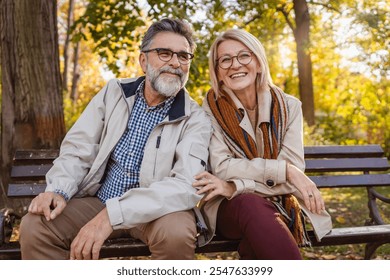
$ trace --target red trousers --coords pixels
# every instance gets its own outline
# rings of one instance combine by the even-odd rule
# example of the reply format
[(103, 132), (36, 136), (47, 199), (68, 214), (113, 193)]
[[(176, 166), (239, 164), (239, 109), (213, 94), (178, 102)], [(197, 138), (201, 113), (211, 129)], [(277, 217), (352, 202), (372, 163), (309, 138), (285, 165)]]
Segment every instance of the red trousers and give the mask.
[(254, 194), (242, 194), (230, 200), (225, 199), (221, 204), (218, 211), (217, 222), (217, 233), (222, 236), (228, 239), (241, 239), (238, 251), (241, 259), (287, 260), (302, 259), (299, 248), (295, 240), (287, 227), (280, 217), (280, 215), (275, 207), (271, 202), (264, 198)]

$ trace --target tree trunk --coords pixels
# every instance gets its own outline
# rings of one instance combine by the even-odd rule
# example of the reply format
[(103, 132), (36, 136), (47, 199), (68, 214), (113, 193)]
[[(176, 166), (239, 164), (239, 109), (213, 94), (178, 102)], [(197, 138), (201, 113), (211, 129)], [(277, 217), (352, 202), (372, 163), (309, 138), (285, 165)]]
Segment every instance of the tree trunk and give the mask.
[(68, 55), (70, 39), (70, 32), (71, 26), (73, 23), (73, 18), (74, 0), (69, 0), (69, 4), (67, 18), (66, 35), (64, 44), (63, 55), (64, 63), (64, 67), (62, 75), (62, 92), (64, 93), (68, 91), (67, 83), (68, 79), (68, 68), (69, 62)]
[(310, 19), (308, 6), (305, 0), (293, 0), (294, 7), (296, 26), (294, 30), (294, 35), (296, 43), (298, 65), (299, 85), (300, 96), (302, 104), (303, 115), (309, 126), (313, 125), (315, 124), (313, 83), (312, 78), (312, 65), (309, 48), (310, 46), (310, 40), (309, 36), (310, 30)]
[(0, 13), (1, 38), (0, 42), (2, 82), (1, 143), (1, 172), (3, 186), (8, 185), (8, 176), (14, 151), (18, 149), (39, 148), (58, 148), (65, 133), (59, 62), (56, 1), (50, 0), (0, 0), (1, 15)]
[(73, 60), (73, 72), (72, 83), (71, 87), (70, 98), (74, 104), (76, 102), (78, 98), (77, 85), (80, 77), (78, 61), (79, 57), (79, 48), (80, 42), (76, 42), (74, 48), (73, 55), (74, 53)]

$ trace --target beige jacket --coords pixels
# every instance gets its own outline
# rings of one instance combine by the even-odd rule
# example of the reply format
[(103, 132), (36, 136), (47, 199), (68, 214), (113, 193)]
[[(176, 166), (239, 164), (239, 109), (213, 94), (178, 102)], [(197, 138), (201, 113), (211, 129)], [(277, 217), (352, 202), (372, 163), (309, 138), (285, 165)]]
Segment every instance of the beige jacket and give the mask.
[[(196, 194), (196, 190), (192, 186), (196, 174), (204, 170), (208, 157), (208, 147), (212, 131), (210, 120), (200, 106), (192, 100), (186, 90), (182, 89), (176, 96), (166, 118), (153, 129), (147, 141), (141, 166), (139, 179), (140, 187), (128, 191), (121, 196), (107, 200), (106, 205), (111, 224), (114, 229), (132, 228), (140, 224), (148, 222), (172, 212), (187, 210), (194, 208), (202, 197)], [(46, 175), (47, 185), (46, 191), (61, 190), (70, 197), (94, 196), (101, 185), (108, 160), (112, 151), (125, 131), (135, 100), (135, 93), (138, 86), (145, 78), (141, 77), (136, 79), (111, 80), (91, 101), (77, 121), (67, 134), (62, 143), (59, 157), (55, 160), (54, 165)]]
[[(265, 197), (292, 193), (299, 201), (302, 209), (309, 218), (315, 231), (318, 241), (331, 230), (332, 225), (330, 215), (325, 211), (320, 215), (310, 212), (306, 207), (303, 202), (301, 194), (295, 187), (286, 180), (286, 163), (288, 162), (303, 170), (305, 168), (303, 144), (303, 120), (301, 108), (301, 102), (296, 98), (290, 95), (286, 95), (289, 111), (287, 130), (281, 151), (277, 159), (264, 159), (260, 157), (249, 160), (243, 157), (224, 135), (223, 131), (212, 114), (206, 98), (204, 100), (203, 107), (210, 117), (214, 128), (214, 132), (211, 140), (209, 149), (210, 157), (209, 159), (211, 171), (217, 176), (225, 180), (232, 181), (236, 184), (237, 190), (233, 197), (243, 193), (256, 193)], [(216, 220), (217, 212), (219, 205), (223, 198), (219, 197), (208, 202), (202, 206), (202, 212), (211, 232), (210, 238), (215, 234)], [(270, 122), (271, 94), (269, 91), (262, 94), (258, 94), (258, 106), (259, 114), (257, 123), (266, 122)], [(256, 139), (257, 147), (262, 156), (263, 152), (262, 133), (259, 127), (254, 131), (247, 114), (246, 113), (239, 126), (243, 129), (254, 139)], [(231, 91), (229, 94), (239, 109), (245, 110), (238, 98)], [(273, 186), (267, 186), (267, 182), (274, 181)]]

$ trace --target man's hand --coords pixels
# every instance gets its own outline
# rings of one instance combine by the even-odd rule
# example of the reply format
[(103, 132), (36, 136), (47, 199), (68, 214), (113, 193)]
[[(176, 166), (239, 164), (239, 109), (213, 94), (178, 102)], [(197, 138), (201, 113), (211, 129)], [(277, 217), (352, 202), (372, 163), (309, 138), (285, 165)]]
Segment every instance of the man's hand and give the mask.
[(99, 257), (100, 250), (104, 242), (109, 236), (112, 233), (113, 229), (110, 223), (107, 210), (105, 207), (101, 212), (100, 212), (80, 230), (76, 237), (71, 244), (70, 257), (71, 260), (77, 259), (78, 260), (88, 260), (92, 259), (97, 260)]
[(52, 192), (45, 192), (40, 194), (33, 199), (28, 209), (29, 212), (33, 214), (44, 215), (47, 221), (55, 219), (58, 215), (62, 213), (67, 204), (64, 198), (60, 195), (56, 193)]

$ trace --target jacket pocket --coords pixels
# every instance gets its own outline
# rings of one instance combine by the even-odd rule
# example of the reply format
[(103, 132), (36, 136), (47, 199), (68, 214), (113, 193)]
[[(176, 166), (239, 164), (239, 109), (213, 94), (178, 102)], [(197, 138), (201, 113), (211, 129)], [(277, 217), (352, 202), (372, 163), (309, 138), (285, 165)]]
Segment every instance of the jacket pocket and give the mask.
[(208, 151), (209, 150), (205, 147), (197, 143), (192, 143), (190, 149), (190, 153), (189, 151), (190, 156), (194, 157), (195, 159), (195, 165), (197, 161), (202, 167), (202, 169), (207, 170)]

